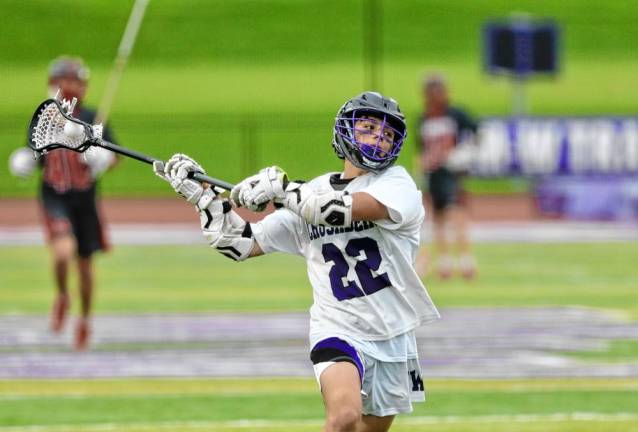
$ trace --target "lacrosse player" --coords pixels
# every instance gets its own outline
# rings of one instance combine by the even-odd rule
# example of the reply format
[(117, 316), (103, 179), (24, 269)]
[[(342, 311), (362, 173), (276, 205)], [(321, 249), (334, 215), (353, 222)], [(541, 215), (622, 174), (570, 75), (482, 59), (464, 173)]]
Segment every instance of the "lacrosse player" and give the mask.
[[(396, 101), (374, 92), (365, 92), (346, 102), (338, 112), (334, 127), (333, 148), (339, 158), (344, 160), (343, 172), (325, 174), (308, 182), (290, 181), (279, 167), (269, 167), (244, 180), (232, 189), (229, 200), (221, 198), (214, 189), (205, 189), (198, 183), (187, 178), (190, 171), (204, 171), (195, 161), (182, 154), (174, 155), (166, 164), (156, 163), (153, 170), (199, 210), (203, 232), (211, 246), (228, 257), (238, 261), (276, 251), (299, 255), (306, 258), (308, 275), (313, 288), (314, 302), (310, 310), (310, 356), (325, 404), (327, 431), (387, 431), (395, 415), (412, 411), (412, 402), (425, 400), (414, 330), (417, 326), (438, 319), (439, 315), (413, 267), (418, 248), (420, 230), (424, 217), (421, 195), (405, 168), (394, 165), (406, 136), (406, 122)], [(233, 209), (232, 203), (254, 211), (262, 210), (269, 201), (278, 209), (258, 223), (248, 224)]]
[[(467, 113), (457, 108), (450, 106), (447, 86), (443, 77), (437, 74), (433, 74), (426, 77), (423, 84), (424, 113), (419, 126), (419, 138), (417, 142), (421, 169), (424, 174), (428, 193), (432, 206), (434, 239), (436, 247), (437, 259), (436, 267), (439, 277), (446, 279), (453, 275), (454, 266), (446, 231), (447, 225), (452, 225), (458, 250), (458, 267), (463, 277), (470, 279), (474, 277), (476, 272), (476, 263), (472, 254), (467, 229), (468, 222), (467, 197), (462, 185), (462, 178), (467, 173), (469, 159), (464, 156), (469, 155), (475, 146), (472, 142), (477, 126)], [(422, 278), (427, 272), (427, 251), (425, 247), (420, 250), (416, 265), (417, 271)], [(428, 197), (424, 193), (424, 201)]]
[[(70, 305), (68, 290), (68, 270), (72, 260), (76, 257), (79, 276), (79, 288), (81, 304), (80, 315), (75, 328), (74, 346), (76, 350), (84, 350), (88, 347), (90, 336), (90, 318), (94, 285), (94, 278), (91, 258), (94, 252), (108, 248), (96, 203), (96, 183), (98, 176), (116, 163), (114, 153), (101, 149), (84, 154), (65, 149), (49, 152), (36, 161), (31, 150), (22, 147), (13, 153), (10, 160), (10, 169), (15, 176), (29, 177), (39, 165), (42, 169), (42, 178), (40, 190), (40, 199), (48, 242), (52, 253), (55, 282), (57, 291), (52, 307), (50, 327), (54, 333), (62, 332)], [(50, 98), (60, 91), (60, 96), (68, 100), (77, 98), (78, 102), (73, 115), (86, 122), (93, 122), (95, 113), (81, 106), (87, 86), (89, 71), (81, 59), (63, 56), (52, 61), (49, 68), (48, 84)], [(104, 128), (104, 137), (111, 142), (113, 138), (108, 128)]]

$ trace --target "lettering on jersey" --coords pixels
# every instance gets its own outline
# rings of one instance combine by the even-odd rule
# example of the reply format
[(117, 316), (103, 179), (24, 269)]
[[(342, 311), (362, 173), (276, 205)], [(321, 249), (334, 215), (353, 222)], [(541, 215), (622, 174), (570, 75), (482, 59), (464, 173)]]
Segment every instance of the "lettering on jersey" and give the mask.
[(370, 229), (374, 227), (374, 223), (370, 221), (353, 221), (349, 227), (333, 227), (321, 225), (317, 225), (307, 224), (308, 227), (309, 239), (313, 240), (327, 236), (335, 235), (344, 233), (353, 232), (359, 232), (364, 231)]
[(409, 373), (412, 383), (412, 390), (413, 392), (420, 391), (424, 391), (424, 385), (422, 380), (419, 374), (417, 374), (416, 370), (411, 370), (413, 371), (409, 371)]

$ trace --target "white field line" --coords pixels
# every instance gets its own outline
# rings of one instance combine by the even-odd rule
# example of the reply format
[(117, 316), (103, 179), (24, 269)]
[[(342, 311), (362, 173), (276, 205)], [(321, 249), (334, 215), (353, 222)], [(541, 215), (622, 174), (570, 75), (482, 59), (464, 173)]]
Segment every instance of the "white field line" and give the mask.
[[(311, 420), (254, 420), (157, 422), (105, 423), (82, 425), (41, 425), (19, 426), (0, 426), (0, 432), (52, 432), (76, 430), (101, 432), (106, 431), (124, 431), (128, 429), (171, 430), (183, 428), (193, 429), (216, 430), (228, 428), (239, 429), (281, 428), (285, 431), (295, 427), (307, 427), (322, 426), (323, 420), (313, 419)], [(573, 413), (504, 415), (466, 416), (426, 416), (398, 418), (396, 424), (410, 425), (415, 426), (421, 425), (467, 423), (523, 423), (546, 422), (590, 422), (594, 421), (603, 422), (638, 421), (638, 413), (619, 413), (609, 414), (586, 412), (577, 412)]]
[[(469, 230), (472, 241), (479, 243), (560, 243), (569, 242), (582, 243), (611, 242), (638, 242), (638, 222), (571, 222), (535, 221), (533, 222), (478, 222), (471, 224)], [(197, 223), (147, 224), (124, 224), (109, 224), (109, 236), (114, 244), (127, 245), (178, 244), (206, 244)], [(0, 246), (35, 245), (44, 245), (44, 236), (41, 226), (0, 226)], [(422, 240), (429, 243), (431, 239), (431, 229), (427, 225), (422, 231)], [(158, 236), (159, 231), (162, 235)]]

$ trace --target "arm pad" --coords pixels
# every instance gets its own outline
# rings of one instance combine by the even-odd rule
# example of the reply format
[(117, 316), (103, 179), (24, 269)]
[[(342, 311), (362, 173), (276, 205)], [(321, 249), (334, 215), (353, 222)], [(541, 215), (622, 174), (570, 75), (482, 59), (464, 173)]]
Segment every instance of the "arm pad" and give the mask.
[(352, 222), (352, 196), (346, 191), (333, 191), (319, 192), (314, 190), (306, 183), (292, 181), (287, 184), (284, 199), (275, 199), (275, 203), (287, 208), (301, 217), (307, 222), (314, 225), (342, 226), (350, 226)]
[(217, 198), (215, 192), (210, 189), (206, 189), (196, 206), (200, 213), (200, 221), (203, 234), (210, 245), (222, 254), (236, 261), (243, 261), (249, 257), (254, 245), (255, 241), (250, 225), (234, 212), (230, 203), (227, 199), (221, 199)]

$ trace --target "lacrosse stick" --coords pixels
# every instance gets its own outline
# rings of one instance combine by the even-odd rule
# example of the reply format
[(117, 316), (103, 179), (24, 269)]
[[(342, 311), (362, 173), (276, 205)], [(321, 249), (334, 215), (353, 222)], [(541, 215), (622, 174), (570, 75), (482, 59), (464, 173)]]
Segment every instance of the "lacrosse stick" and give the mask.
[(136, 0), (133, 7), (118, 49), (117, 55), (110, 73), (95, 119), (95, 123), (106, 124), (108, 119), (109, 115), (118, 86), (131, 53), (147, 7), (149, 0)]
[[(64, 148), (79, 152), (84, 152), (91, 147), (101, 147), (122, 155), (150, 164), (160, 160), (130, 149), (125, 148), (102, 139), (103, 128), (101, 124), (92, 125), (77, 119), (71, 116), (77, 101), (75, 97), (71, 102), (65, 100), (59, 101), (56, 95), (56, 99), (47, 99), (38, 106), (32, 118), (29, 128), (29, 147), (39, 155), (55, 149)], [(200, 172), (191, 172), (188, 177), (198, 181), (230, 191), (234, 185), (224, 181), (210, 177)]]

